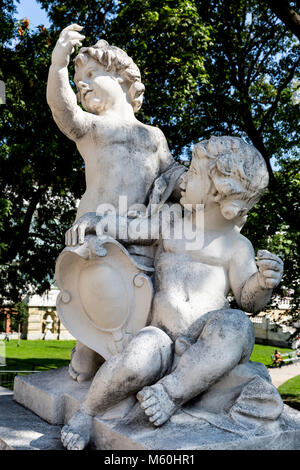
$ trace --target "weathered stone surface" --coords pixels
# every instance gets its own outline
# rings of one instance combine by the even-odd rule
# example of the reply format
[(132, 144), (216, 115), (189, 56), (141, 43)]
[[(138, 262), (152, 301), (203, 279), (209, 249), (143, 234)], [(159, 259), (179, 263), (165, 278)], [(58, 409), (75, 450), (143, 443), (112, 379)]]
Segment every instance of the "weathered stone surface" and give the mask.
[(79, 388), (74, 381), (70, 378), (66, 368), (61, 368), (26, 376), (16, 376), (14, 384), (14, 400), (28, 408), (50, 424), (61, 424), (64, 422), (65, 402), (68, 410), (68, 400), (69, 394), (75, 399), (79, 401), (83, 399), (89, 387), (89, 382), (84, 382)]
[[(0, 450), (64, 450), (60, 440), (60, 427), (56, 426), (51, 426), (35, 414), (16, 403), (13, 399), (13, 392), (0, 386)], [(42, 396), (45, 398), (45, 394)]]
[[(81, 25), (72, 24), (62, 31), (53, 51), (47, 89), (47, 99), (57, 125), (66, 136), (74, 141), (85, 162), (86, 191), (79, 204), (76, 221), (66, 234), (66, 247), (57, 260), (56, 271), (57, 285), (62, 290), (58, 298), (57, 309), (62, 321), (80, 342), (72, 353), (69, 373), (78, 382), (93, 380), (83, 400), (77, 389), (66, 381), (67, 391), (59, 378), (54, 394), (48, 382), (40, 395), (32, 391), (33, 384), (21, 379), (16, 382), (16, 398), (26, 405), (27, 400), (36, 411), (52, 422), (67, 421), (62, 431), (62, 441), (69, 450), (83, 449), (91, 442), (102, 448), (142, 446), (150, 449), (217, 448), (242, 439), (251, 447), (255, 440), (283, 434), (280, 422), (284, 403), (263, 366), (249, 362), (254, 343), (253, 326), (244, 312), (256, 313), (266, 306), (282, 277), (283, 264), (281, 259), (266, 250), (259, 250), (256, 258), (251, 242), (240, 234), (248, 213), (267, 188), (269, 176), (265, 161), (259, 151), (239, 138), (230, 136), (212, 137), (195, 145), (189, 170), (174, 162), (162, 132), (137, 120), (133, 114), (141, 107), (144, 88), (139, 70), (127, 53), (103, 40), (90, 47), (81, 48), (75, 60), (75, 81), (81, 108), (69, 83), (68, 66), (75, 45), (82, 46)], [(124, 417), (106, 419), (103, 410), (119, 405)], [(227, 297), (231, 290), (240, 309), (230, 309)], [(132, 396), (137, 396), (142, 410), (136, 405), (129, 411)], [(179, 202), (170, 216), (171, 195)], [(46, 392), (47, 412), (41, 406)], [(153, 293), (149, 272), (154, 272)], [(98, 357), (88, 352), (89, 348), (97, 353)]]
[[(276, 450), (289, 449), (300, 450), (300, 413), (286, 406), (279, 420), (274, 427), (259, 435), (250, 434), (242, 436), (219, 428), (202, 419), (191, 416), (183, 411), (177, 411), (163, 427), (155, 428), (147, 419), (137, 403), (126, 401), (127, 408), (120, 409), (116, 408), (106, 413), (106, 417), (98, 415), (94, 417), (91, 444), (98, 449), (109, 450), (169, 450), (252, 449), (272, 449)], [(15, 400), (22, 399), (22, 404), (36, 413), (40, 413), (45, 416), (44, 409), (51, 405), (53, 422), (62, 424), (69, 421), (70, 417), (79, 409), (91, 382), (78, 384), (70, 379), (66, 368), (30, 375), (28, 376), (18, 377), (15, 382)], [(38, 407), (32, 399), (32, 396), (39, 401)], [(130, 410), (123, 419), (122, 414)], [(51, 414), (47, 413), (48, 420)], [(57, 431), (57, 426), (53, 426)]]

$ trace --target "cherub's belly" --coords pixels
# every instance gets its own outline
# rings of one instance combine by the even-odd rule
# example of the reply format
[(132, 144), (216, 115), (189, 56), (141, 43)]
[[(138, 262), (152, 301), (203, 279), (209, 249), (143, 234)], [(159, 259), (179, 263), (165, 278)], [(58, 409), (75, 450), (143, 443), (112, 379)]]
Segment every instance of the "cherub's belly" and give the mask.
[(228, 307), (228, 302), (226, 297), (228, 290), (228, 282), (226, 269), (221, 266), (213, 266), (193, 261), (187, 262), (188, 257), (184, 255), (175, 255), (165, 254), (160, 259), (156, 266), (156, 292), (153, 304), (152, 319), (152, 323), (166, 329), (172, 337), (176, 337), (185, 334), (186, 330), (201, 316), (210, 311)]

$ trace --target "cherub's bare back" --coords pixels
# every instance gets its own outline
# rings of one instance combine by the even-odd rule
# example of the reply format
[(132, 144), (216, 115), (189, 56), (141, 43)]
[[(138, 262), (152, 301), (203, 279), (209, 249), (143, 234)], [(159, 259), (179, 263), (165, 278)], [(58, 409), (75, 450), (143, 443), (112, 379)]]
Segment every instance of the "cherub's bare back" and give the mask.
[[(121, 121), (108, 122), (99, 117), (95, 117), (91, 129), (77, 144), (78, 149), (84, 159), (86, 175), (86, 191), (82, 198), (78, 209), (77, 218), (88, 212), (95, 212), (100, 204), (111, 204), (118, 209), (120, 196), (127, 196), (128, 209), (132, 204), (143, 204), (154, 181), (165, 168), (161, 160), (162, 143), (158, 129), (143, 124), (138, 121), (126, 123)], [(168, 157), (170, 165), (172, 161), (171, 156)]]

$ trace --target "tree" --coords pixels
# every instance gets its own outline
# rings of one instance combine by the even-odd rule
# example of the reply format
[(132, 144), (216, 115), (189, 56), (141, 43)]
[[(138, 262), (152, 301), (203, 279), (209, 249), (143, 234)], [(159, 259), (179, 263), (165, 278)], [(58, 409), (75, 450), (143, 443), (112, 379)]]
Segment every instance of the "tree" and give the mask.
[[(230, 134), (240, 136), (257, 148), (265, 159), (270, 175), (269, 189), (261, 201), (250, 214), (244, 232), (253, 242), (256, 249), (266, 247), (283, 257), (285, 262), (285, 285), (295, 287), (300, 278), (299, 266), (297, 262), (299, 239), (298, 224), (299, 200), (299, 106), (295, 105), (293, 97), (299, 83), (296, 79), (299, 68), (299, 45), (293, 35), (272, 11), (266, 3), (248, 0), (222, 1), (197, 1), (165, 2), (132, 0), (120, 3), (120, 12), (111, 26), (110, 33), (115, 43), (122, 44), (139, 62), (146, 87), (147, 101), (142, 109), (143, 119), (155, 123), (164, 130), (175, 156), (190, 148), (190, 144), (213, 135)], [(199, 24), (206, 35), (206, 42), (201, 45), (201, 37), (193, 34)], [(200, 57), (202, 71), (190, 69), (189, 64), (195, 64)], [(191, 22), (185, 30), (182, 26), (187, 16)], [(276, 172), (272, 167), (271, 160), (277, 159)], [(178, 41), (172, 38), (172, 27)], [(165, 22), (166, 10), (169, 16)], [(191, 43), (191, 49), (186, 48)]]
[[(85, 44), (93, 44), (101, 37), (126, 50), (140, 67), (146, 88), (145, 101), (138, 118), (145, 122), (159, 126), (165, 134), (174, 157), (189, 159), (193, 143), (213, 135), (236, 135), (255, 145), (264, 157), (270, 173), (270, 186), (266, 195), (251, 214), (244, 230), (258, 249), (262, 242), (273, 249), (279, 232), (284, 232), (290, 248), (289, 252), (281, 246), (278, 252), (286, 258), (286, 280), (299, 279), (299, 266), (294, 262), (297, 251), (297, 229), (299, 154), (299, 108), (293, 99), (299, 85), (296, 78), (299, 67), (299, 45), (290, 29), (280, 20), (268, 3), (255, 0), (165, 0), (133, 0), (116, 2), (112, 0), (40, 0), (40, 4), (47, 10), (52, 26), (48, 32), (42, 27), (33, 31), (26, 22), (14, 24), (12, 20), (12, 1), (6, 2), (4, 12), (7, 22), (1, 44), (0, 80), (3, 76), (7, 84), (7, 105), (0, 107), (1, 145), (0, 149), (1, 179), (0, 183), (1, 197), (8, 202), (11, 213), (3, 217), (2, 239), (7, 248), (2, 254), (3, 278), (1, 285), (4, 295), (17, 298), (21, 288), (30, 283), (45, 290), (53, 276), (55, 260), (63, 246), (64, 232), (73, 221), (75, 213), (75, 201), (84, 192), (84, 171), (80, 157), (75, 148), (56, 128), (44, 97), (51, 51), (61, 29), (74, 21), (84, 26)], [(5, 42), (17, 38), (15, 48), (8, 47)], [(275, 158), (278, 164), (275, 172), (271, 163)]]
[[(2, 36), (1, 47), (0, 77), (6, 84), (6, 105), (0, 106), (0, 176), (1, 244), (1, 298), (7, 298), (13, 302), (19, 300), (22, 292), (27, 290), (29, 285), (39, 287), (41, 291), (47, 289), (52, 278), (56, 258), (63, 245), (63, 232), (73, 223), (76, 199), (84, 192), (84, 184), (82, 163), (74, 145), (66, 141), (57, 131), (47, 104), (45, 96), (48, 69), (53, 41), (51, 34), (42, 26), (32, 31), (27, 20), (12, 23), (12, 10), (6, 9), (3, 13), (8, 25), (5, 29), (7, 36)], [(12, 47), (12, 39), (15, 43)]]
[[(296, 6), (296, 2), (293, 2), (285, 0), (267, 0), (268, 5), (270, 8), (286, 26), (288, 28), (297, 36), (300, 41), (300, 16), (295, 10)], [(291, 5), (295, 4), (295, 6)]]

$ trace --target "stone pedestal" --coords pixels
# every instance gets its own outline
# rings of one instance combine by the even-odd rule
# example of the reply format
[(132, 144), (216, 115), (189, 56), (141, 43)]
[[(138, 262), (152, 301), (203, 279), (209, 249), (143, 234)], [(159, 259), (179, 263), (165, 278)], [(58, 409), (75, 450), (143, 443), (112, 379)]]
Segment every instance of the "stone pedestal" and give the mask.
[[(184, 411), (177, 412), (162, 428), (154, 428), (147, 420), (139, 405), (131, 398), (104, 415), (95, 417), (93, 423), (92, 446), (98, 449), (109, 450), (250, 450), (300, 450), (300, 413), (285, 405), (282, 415), (272, 430), (270, 429), (263, 434), (242, 436), (216, 427), (201, 419), (190, 416)], [(89, 388), (90, 382), (78, 384), (69, 377), (67, 368), (62, 368), (32, 375), (15, 377), (14, 399), (18, 402), (38, 415), (49, 423), (55, 426), (65, 424), (77, 410)]]
[(27, 409), (17, 403), (13, 399), (13, 392), (3, 387), (0, 387), (0, 450), (64, 450), (60, 440), (60, 426), (55, 425), (51, 425)]

